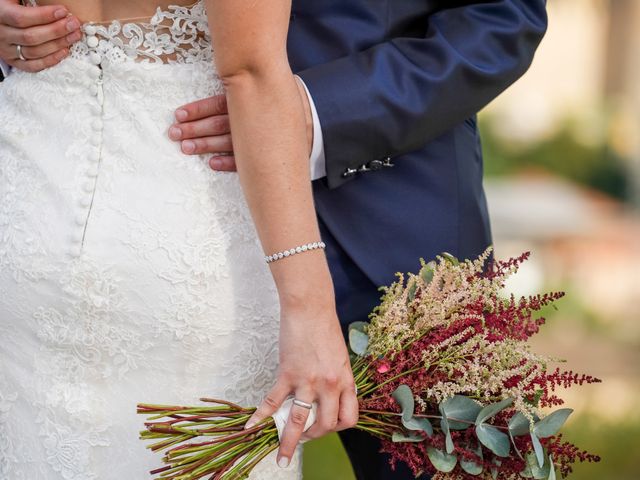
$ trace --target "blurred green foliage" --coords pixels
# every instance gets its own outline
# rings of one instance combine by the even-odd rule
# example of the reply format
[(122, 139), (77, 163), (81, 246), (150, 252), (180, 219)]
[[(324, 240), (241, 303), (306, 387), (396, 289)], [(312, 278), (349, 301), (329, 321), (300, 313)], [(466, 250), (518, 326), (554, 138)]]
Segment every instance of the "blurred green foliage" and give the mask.
[(566, 429), (564, 439), (601, 456), (601, 462), (594, 464), (578, 464), (570, 478), (577, 480), (637, 480), (640, 476), (640, 417), (630, 418), (623, 422), (610, 423), (585, 415), (580, 417), (576, 417)]
[(588, 145), (577, 138), (575, 126), (569, 120), (550, 137), (541, 141), (526, 143), (508, 140), (497, 133), (497, 128), (491, 117), (482, 116), (479, 122), (483, 145), (486, 176), (497, 176), (514, 174), (527, 169), (543, 169), (584, 186), (590, 187), (619, 199), (626, 200), (629, 190), (628, 177), (625, 173), (624, 161), (605, 143), (598, 142), (594, 145)]
[(348, 457), (337, 434), (331, 434), (321, 438), (304, 444), (303, 475), (304, 480), (355, 480)]

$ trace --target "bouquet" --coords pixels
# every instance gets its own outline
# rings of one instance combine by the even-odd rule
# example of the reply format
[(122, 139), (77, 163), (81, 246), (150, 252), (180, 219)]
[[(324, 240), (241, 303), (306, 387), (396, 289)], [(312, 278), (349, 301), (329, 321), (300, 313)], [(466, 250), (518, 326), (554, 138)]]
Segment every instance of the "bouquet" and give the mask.
[[(557, 395), (557, 388), (600, 382), (597, 378), (549, 367), (558, 360), (534, 353), (527, 342), (545, 322), (535, 314), (564, 295), (559, 292), (516, 299), (502, 295), (505, 280), (529, 257), (528, 253), (506, 261), (492, 261), (490, 248), (478, 258), (461, 262), (447, 253), (428, 263), (420, 259), (421, 269), (415, 274), (396, 273), (398, 280), (382, 289), (381, 303), (369, 314), (369, 322), (355, 322), (348, 327), (351, 361), (359, 403), (359, 420), (356, 427), (380, 438), (393, 469), (397, 462), (406, 462), (417, 476), (426, 471), (434, 480), (475, 479), (552, 479), (569, 476), (576, 461), (599, 462), (599, 458), (563, 440), (559, 430), (572, 412)], [(257, 463), (278, 447), (278, 427), (271, 417), (248, 429), (242, 427), (256, 409), (217, 399), (201, 399), (206, 405), (190, 407), (138, 404), (138, 412), (149, 416), (140, 437), (154, 442), (147, 447), (163, 453), (164, 466), (152, 472), (158, 479), (189, 480), (205, 479), (228, 480), (246, 478)]]

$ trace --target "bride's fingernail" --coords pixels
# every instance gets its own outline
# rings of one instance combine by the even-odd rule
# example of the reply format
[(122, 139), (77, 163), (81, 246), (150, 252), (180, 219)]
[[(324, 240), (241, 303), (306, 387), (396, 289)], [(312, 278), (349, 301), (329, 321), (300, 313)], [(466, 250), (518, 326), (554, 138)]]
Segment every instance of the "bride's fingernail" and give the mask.
[(279, 458), (277, 463), (280, 468), (287, 468), (289, 464), (289, 458), (285, 456), (283, 456)]
[(244, 428), (247, 429), (248, 429), (254, 426), (257, 423), (253, 420), (249, 420), (245, 425)]
[(182, 109), (178, 109), (175, 113), (176, 119), (180, 121), (183, 121), (187, 119), (188, 113), (186, 110)]

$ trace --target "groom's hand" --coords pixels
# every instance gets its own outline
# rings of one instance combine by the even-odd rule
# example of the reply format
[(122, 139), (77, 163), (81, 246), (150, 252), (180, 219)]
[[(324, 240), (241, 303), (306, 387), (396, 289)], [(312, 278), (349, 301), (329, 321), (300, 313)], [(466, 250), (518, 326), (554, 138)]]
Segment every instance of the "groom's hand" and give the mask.
[[(169, 128), (169, 136), (172, 140), (181, 142), (181, 151), (188, 155), (213, 154), (208, 163), (212, 169), (219, 171), (236, 171), (226, 99), (224, 95), (218, 95), (194, 102), (176, 109), (176, 123)], [(307, 130), (308, 151), (310, 154), (313, 144), (313, 118), (308, 96), (304, 87), (300, 80), (296, 77), (298, 89), (302, 100), (305, 113)]]
[[(0, 0), (0, 58), (10, 65), (24, 71), (33, 72), (39, 71), (57, 64), (69, 54), (68, 46), (81, 39), (80, 22), (76, 17), (70, 16), (66, 7), (59, 5), (32, 7), (26, 7), (19, 4), (17, 0)], [(28, 60), (20, 60), (17, 45), (22, 46), (22, 56)]]
[(176, 123), (169, 128), (169, 136), (172, 140), (180, 142), (182, 152), (188, 155), (210, 154), (214, 155), (209, 161), (211, 168), (216, 170), (235, 171), (236, 169), (231, 138), (230, 126), (226, 99), (225, 95), (217, 95), (180, 107), (175, 113)]

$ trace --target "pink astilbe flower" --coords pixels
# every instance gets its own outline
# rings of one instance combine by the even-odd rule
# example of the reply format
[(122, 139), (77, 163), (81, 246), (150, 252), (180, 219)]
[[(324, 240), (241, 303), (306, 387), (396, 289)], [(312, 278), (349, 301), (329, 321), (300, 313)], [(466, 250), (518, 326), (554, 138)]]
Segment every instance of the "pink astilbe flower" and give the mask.
[[(541, 408), (563, 404), (562, 400), (553, 393), (557, 387), (567, 388), (585, 383), (597, 383), (599, 379), (556, 369), (549, 374), (548, 365), (558, 360), (534, 353), (527, 342), (546, 321), (534, 314), (562, 298), (563, 291), (518, 298), (513, 295), (505, 298), (501, 293), (506, 280), (529, 257), (528, 253), (506, 261), (494, 261), (487, 265), (490, 254), (489, 249), (475, 261), (458, 262), (448, 257), (438, 257), (436, 262), (422, 263), (419, 274), (399, 275), (399, 280), (386, 289), (381, 304), (372, 312), (367, 330), (371, 357), (369, 373), (372, 382), (377, 385), (375, 395), (360, 397), (360, 406), (364, 411), (401, 412), (392, 394), (401, 385), (409, 386), (414, 395), (416, 414), (438, 417), (438, 404), (455, 395), (467, 396), (484, 406), (510, 397), (513, 405), (493, 418), (496, 424), (505, 428), (510, 418), (518, 411), (532, 424), (544, 415)], [(444, 434), (436, 430), (435, 434), (421, 442), (399, 443), (383, 438), (382, 451), (390, 454), (390, 464), (405, 461), (416, 475), (424, 471), (437, 479), (473, 479), (479, 477), (468, 474), (457, 465), (451, 473), (439, 473), (428, 459), (426, 452), (430, 446), (444, 451)], [(597, 457), (579, 450), (571, 444), (559, 443), (556, 436), (541, 440), (564, 476), (571, 471), (570, 465), (576, 461), (597, 461)], [(520, 474), (526, 466), (524, 459), (515, 453), (506, 458), (498, 458), (483, 446), (483, 460), (475, 459), (489, 472), (496, 469), (501, 479), (522, 478)], [(451, 433), (457, 457), (473, 461), (474, 454), (468, 446), (478, 444), (473, 428)], [(512, 439), (520, 452), (533, 452), (533, 447), (529, 436)]]

